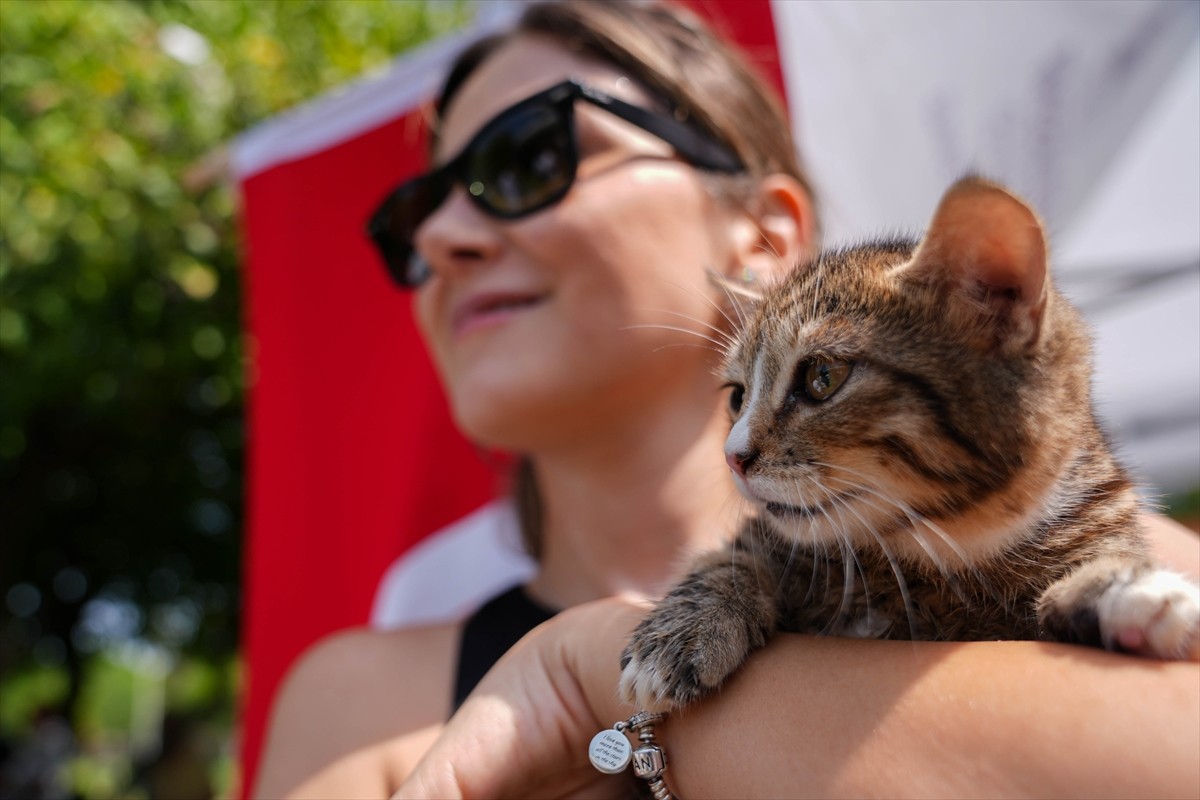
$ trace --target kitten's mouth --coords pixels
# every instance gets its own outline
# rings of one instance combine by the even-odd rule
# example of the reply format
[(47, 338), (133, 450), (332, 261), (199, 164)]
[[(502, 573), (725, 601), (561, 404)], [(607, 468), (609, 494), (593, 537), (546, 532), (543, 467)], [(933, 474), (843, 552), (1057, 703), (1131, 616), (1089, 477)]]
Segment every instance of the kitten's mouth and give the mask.
[(766, 511), (774, 516), (783, 517), (794, 517), (811, 518), (822, 512), (824, 506), (797, 506), (785, 504), (777, 502), (768, 502), (765, 506)]
[(810, 519), (818, 515), (825, 514), (827, 509), (832, 506), (841, 505), (858, 496), (858, 492), (852, 491), (833, 496), (826, 502), (810, 506), (791, 505), (775, 501), (767, 501), (764, 505), (766, 511), (774, 516), (784, 518), (788, 517)]

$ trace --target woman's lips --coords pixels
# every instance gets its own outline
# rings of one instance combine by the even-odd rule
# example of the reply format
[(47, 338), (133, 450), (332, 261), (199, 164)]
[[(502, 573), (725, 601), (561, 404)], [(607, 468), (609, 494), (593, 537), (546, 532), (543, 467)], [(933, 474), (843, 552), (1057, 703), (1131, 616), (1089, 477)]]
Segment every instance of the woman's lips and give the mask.
[(479, 329), (500, 324), (540, 304), (544, 299), (544, 295), (524, 292), (486, 292), (469, 297), (457, 306), (452, 315), (452, 333), (456, 338)]

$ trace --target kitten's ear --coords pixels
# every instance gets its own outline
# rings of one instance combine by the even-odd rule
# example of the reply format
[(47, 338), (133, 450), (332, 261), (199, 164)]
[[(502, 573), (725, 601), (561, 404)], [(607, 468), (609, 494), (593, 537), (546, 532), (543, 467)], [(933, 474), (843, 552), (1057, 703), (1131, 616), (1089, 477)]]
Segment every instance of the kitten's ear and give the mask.
[(1037, 342), (1047, 302), (1047, 249), (1042, 224), (1034, 211), (1004, 188), (976, 177), (967, 177), (954, 184), (943, 197), (911, 261), (902, 267), (907, 278), (936, 286), (966, 303), (951, 303), (947, 312), (967, 315), (963, 322), (979, 331), (982, 345), (1022, 350)]
[(762, 288), (749, 269), (744, 269), (738, 277), (729, 277), (709, 268), (707, 272), (709, 282), (724, 293), (734, 313), (733, 322), (737, 322), (737, 327), (741, 328), (754, 311), (762, 299)]

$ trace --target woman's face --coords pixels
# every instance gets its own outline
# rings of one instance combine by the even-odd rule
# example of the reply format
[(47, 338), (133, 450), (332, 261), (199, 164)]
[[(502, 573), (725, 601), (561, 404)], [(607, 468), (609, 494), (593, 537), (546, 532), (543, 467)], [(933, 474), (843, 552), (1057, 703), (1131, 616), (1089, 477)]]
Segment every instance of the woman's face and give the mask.
[[(731, 258), (724, 233), (724, 212), (704, 188), (699, 172), (674, 157), (668, 144), (584, 101), (575, 104), (581, 158), (576, 182), (561, 202), (525, 218), (506, 222), (489, 217), (472, 204), (459, 186), (419, 229), (414, 240), (433, 275), (415, 294), (417, 318), (441, 374), (460, 427), (481, 444), (526, 452), (568, 441), (594, 426), (608, 427), (668, 402), (714, 403), (716, 391), (695, 391), (711, 384), (715, 355), (701, 337), (653, 326), (681, 327), (711, 337), (710, 325), (718, 325), (717, 292), (706, 282), (706, 268), (729, 271)], [(645, 108), (649, 98), (617, 69), (573, 54), (546, 38), (523, 35), (503, 46), (468, 78), (447, 110), (436, 160), (443, 161), (457, 154), (483, 124), (515, 102), (570, 77)]]

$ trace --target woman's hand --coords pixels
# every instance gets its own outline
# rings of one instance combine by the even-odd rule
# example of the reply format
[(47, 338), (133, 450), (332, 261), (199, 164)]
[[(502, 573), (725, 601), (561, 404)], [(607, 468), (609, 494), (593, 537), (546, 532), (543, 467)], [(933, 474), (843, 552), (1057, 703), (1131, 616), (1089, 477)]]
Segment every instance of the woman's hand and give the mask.
[(400, 798), (530, 797), (613, 796), (622, 793), (622, 782), (635, 780), (629, 772), (612, 777), (594, 770), (587, 757), (587, 746), (594, 734), (633, 714), (634, 709), (621, 705), (616, 696), (620, 654), (630, 631), (647, 609), (626, 600), (608, 599), (569, 609), (527, 635), (488, 673), (445, 727), (444, 732), (393, 797)]

